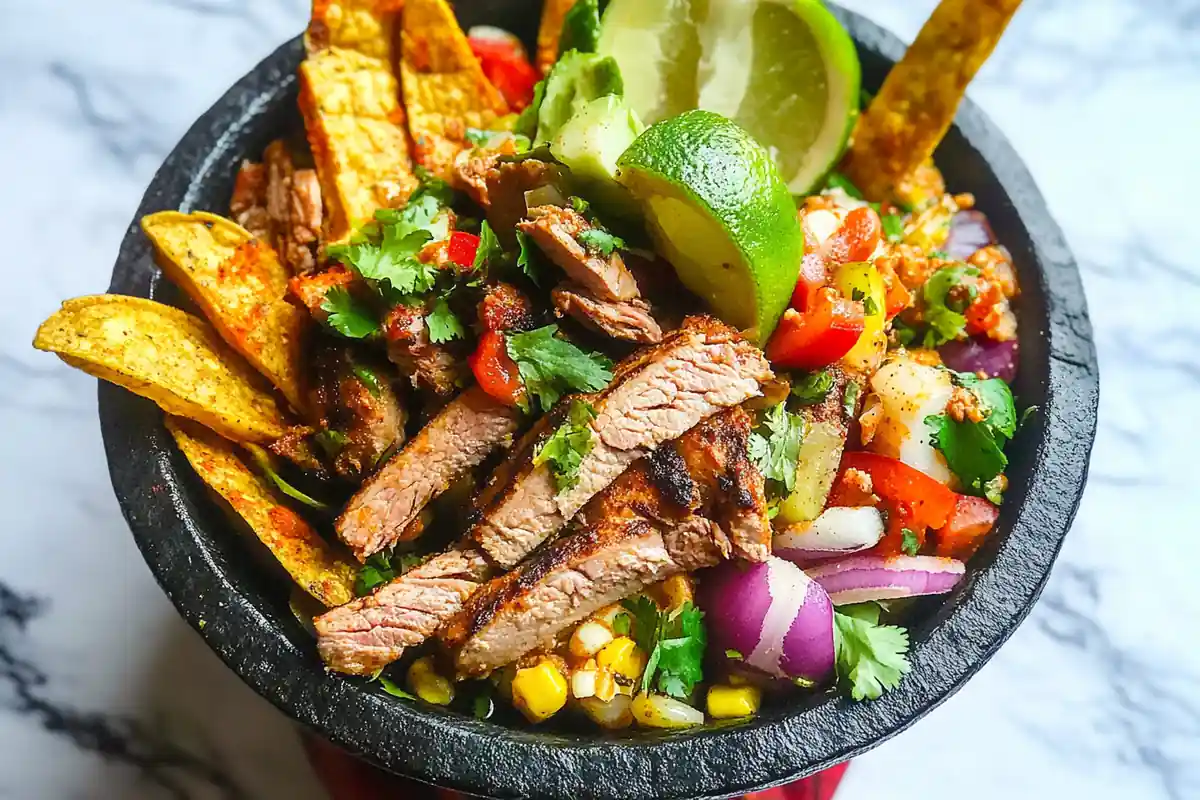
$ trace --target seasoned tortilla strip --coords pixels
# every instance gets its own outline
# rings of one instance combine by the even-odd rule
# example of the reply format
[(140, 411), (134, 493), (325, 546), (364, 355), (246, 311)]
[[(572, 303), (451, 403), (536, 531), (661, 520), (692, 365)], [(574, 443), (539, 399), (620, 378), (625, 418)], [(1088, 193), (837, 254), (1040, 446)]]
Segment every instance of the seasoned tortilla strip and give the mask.
[(159, 261), (168, 277), (194, 300), (225, 341), (278, 388), (295, 410), (303, 410), (302, 353), (307, 314), (285, 300), (289, 276), (272, 248), (229, 219), (203, 212), (188, 214), (171, 211), (147, 215), (140, 224), (161, 257)]
[(325, 243), (343, 241), (356, 225), (370, 219), (378, 208), (401, 205), (415, 186), (397, 81), (386, 61), (351, 50), (331, 47), (304, 60), (300, 68), (300, 105), (327, 212), (324, 222)]
[(557, 59), (561, 32), (566, 14), (574, 5), (577, 0), (544, 0), (542, 15), (537, 40), (536, 66), (540, 69), (543, 75), (547, 74)]
[(882, 87), (860, 119), (842, 169), (870, 200), (891, 200), (896, 187), (930, 157), (948, 129), (969, 82), (992, 51), (1022, 0), (942, 0), (900, 62), (892, 68)]
[(356, 568), (351, 560), (326, 541), (292, 509), (278, 502), (266, 484), (241, 461), (234, 445), (211, 431), (185, 419), (167, 416), (166, 424), (181, 450), (203, 481), (221, 496), (246, 523), (300, 587), (327, 606), (334, 607), (352, 600)]
[(391, 63), (392, 47), (396, 16), (403, 6), (403, 0), (313, 0), (310, 23), (305, 34), (305, 45), (309, 54), (317, 53), (332, 46), (356, 51), (368, 56)]
[(444, 0), (406, 0), (402, 15), (400, 73), (414, 147), (414, 158), (417, 163), (443, 178), (450, 179), (454, 158), (465, 146), (465, 132), (468, 127), (487, 129), (493, 126), (496, 119), (509, 111), (503, 96), (487, 79), (452, 11)]
[(268, 442), (284, 434), (288, 424), (270, 393), (256, 386), (257, 377), (238, 355), (226, 347), (212, 328), (201, 319), (174, 308), (147, 299), (114, 295), (98, 295), (71, 299), (41, 325), (34, 339), (35, 348), (56, 353), (67, 363), (94, 376), (109, 381), (156, 402), (166, 412), (195, 420), (235, 441)]

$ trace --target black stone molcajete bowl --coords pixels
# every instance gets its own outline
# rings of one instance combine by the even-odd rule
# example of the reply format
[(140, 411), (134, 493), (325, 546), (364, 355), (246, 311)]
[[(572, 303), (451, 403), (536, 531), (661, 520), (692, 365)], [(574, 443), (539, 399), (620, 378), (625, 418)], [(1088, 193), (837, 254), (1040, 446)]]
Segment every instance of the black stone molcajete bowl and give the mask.
[[(99, 387), (100, 414), (114, 489), (145, 560), (183, 616), (235, 672), (289, 716), (373, 764), (431, 783), (495, 797), (593, 798), (677, 798), (734, 795), (804, 776), (861, 753), (906, 728), (964, 684), (998, 648), (1027, 614), (1045, 582), (1083, 491), (1096, 420), (1098, 377), (1088, 316), (1076, 266), (1033, 181), (1005, 139), (978, 109), (966, 102), (937, 157), (953, 191), (971, 191), (1016, 260), (1023, 288), (1019, 401), (1040, 409), (1012, 446), (1011, 489), (1001, 514), (1001, 532), (971, 564), (969, 579), (951, 596), (919, 608), (911, 628), (913, 672), (881, 700), (861, 703), (825, 696), (791, 706), (773, 707), (746, 724), (663, 735), (631, 734), (628, 738), (507, 727), (387, 697), (373, 685), (341, 679), (323, 671), (312, 640), (288, 610), (286, 584), (258, 565), (176, 449), (154, 405), (106, 383)], [(137, 216), (164, 209), (225, 211), (240, 158), (257, 155), (272, 137), (298, 129), (296, 71), (303, 49), (298, 39), (284, 45), (231, 89), (184, 137), (150, 184)], [(161, 277), (135, 219), (120, 249), (110, 291), (173, 301), (176, 292)], [(840, 14), (859, 45), (867, 88), (876, 88), (903, 48), (900, 41), (856, 15)], [(464, 2), (459, 8), (464, 24), (494, 23), (533, 39), (540, 3), (535, 0)]]

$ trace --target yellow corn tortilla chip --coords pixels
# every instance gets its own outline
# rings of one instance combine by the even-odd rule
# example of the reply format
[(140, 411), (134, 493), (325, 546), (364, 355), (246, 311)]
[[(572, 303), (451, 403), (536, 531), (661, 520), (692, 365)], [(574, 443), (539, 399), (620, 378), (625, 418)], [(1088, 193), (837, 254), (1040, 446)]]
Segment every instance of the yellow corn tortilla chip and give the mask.
[(414, 147), (414, 161), (440, 177), (449, 178), (455, 156), (466, 146), (466, 128), (488, 129), (509, 110), (503, 96), (487, 79), (451, 9), (444, 0), (406, 0), (401, 18), (401, 47), (400, 74)]
[(403, 5), (403, 0), (313, 0), (310, 22), (305, 34), (305, 43), (308, 53), (313, 54), (332, 46), (355, 51), (391, 63), (394, 31), (397, 16)]
[(902, 59), (891, 70), (882, 87), (860, 119), (841, 169), (870, 200), (892, 200), (894, 189), (930, 157), (952, 123), (967, 86), (992, 51), (1022, 0), (942, 0)]
[(577, 0), (545, 0), (537, 39), (536, 65), (543, 75), (547, 74), (552, 66), (557, 61), (560, 38), (565, 17), (567, 13), (574, 5)]
[(235, 352), (229, 349), (206, 322), (183, 311), (147, 299), (114, 295), (97, 295), (70, 300), (40, 326), (34, 340), (35, 348), (56, 353), (67, 363), (101, 379), (107, 380), (157, 403), (165, 412), (193, 419), (236, 441), (269, 442), (284, 434), (288, 424), (270, 392), (255, 385), (260, 380)]
[(303, 337), (310, 316), (285, 300), (289, 275), (272, 248), (229, 219), (203, 212), (188, 214), (170, 211), (145, 216), (140, 224), (162, 258), (160, 263), (168, 277), (194, 300), (225, 341), (278, 388), (295, 410), (303, 410), (305, 403), (302, 381)]
[(324, 237), (326, 243), (345, 241), (355, 226), (369, 220), (378, 208), (401, 205), (416, 186), (409, 154), (408, 138), (396, 79), (386, 61), (353, 50), (331, 47), (306, 58), (300, 66), (300, 105), (326, 208)]
[(243, 463), (233, 444), (201, 426), (181, 418), (167, 416), (166, 425), (185, 456), (204, 482), (219, 494), (246, 523), (300, 587), (327, 606), (341, 605), (352, 600), (356, 567), (348, 557), (341, 554), (292, 509), (279, 503), (265, 482)]

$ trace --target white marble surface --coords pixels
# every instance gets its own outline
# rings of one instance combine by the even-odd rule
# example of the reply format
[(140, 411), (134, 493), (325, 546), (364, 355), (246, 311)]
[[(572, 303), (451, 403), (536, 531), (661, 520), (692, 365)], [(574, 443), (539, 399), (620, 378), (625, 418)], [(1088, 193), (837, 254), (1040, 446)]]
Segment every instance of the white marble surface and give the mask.
[[(1027, 624), (969, 686), (919, 725), (853, 764), (840, 799), (1063, 798), (1174, 800), (1200, 797), (1200, 655), (1195, 570), (1200, 558), (1196, 407), (1200, 405), (1200, 235), (1194, 186), (1200, 182), (1200, 0), (1029, 0), (971, 94), (999, 121), (1031, 168), (1082, 263), (1103, 370), (1101, 421), (1089, 491), (1046, 595)], [(302, 27), (306, 0), (41, 0), (35, 3), (0, 2), (0, 185), (0, 241), (7, 242), (9, 293), (0, 318), (0, 499), (5, 525), (0, 540), (0, 798), (320, 798), (286, 721), (230, 675), (175, 615), (134, 549), (108, 484), (96, 416), (94, 381), (27, 347), (33, 329), (65, 297), (103, 290), (123, 231), (153, 171), (191, 121), (260, 58)], [(933, 4), (933, 0), (855, 0), (849, 4), (910, 39)]]

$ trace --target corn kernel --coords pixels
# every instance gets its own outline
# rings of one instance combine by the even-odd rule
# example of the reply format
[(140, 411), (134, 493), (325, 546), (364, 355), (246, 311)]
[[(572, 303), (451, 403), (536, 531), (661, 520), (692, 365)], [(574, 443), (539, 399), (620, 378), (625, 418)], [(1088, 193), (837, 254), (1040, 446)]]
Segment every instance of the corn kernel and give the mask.
[(594, 613), (591, 619), (612, 629), (614, 625), (614, 620), (619, 614), (626, 613), (623, 607), (619, 604), (612, 604), (601, 609)]
[(613, 632), (606, 626), (597, 622), (586, 622), (576, 628), (571, 637), (569, 644), (570, 653), (577, 658), (587, 658), (593, 656), (613, 640)]
[(645, 666), (646, 659), (644, 654), (631, 638), (624, 636), (620, 636), (604, 647), (596, 656), (599, 666), (630, 679), (635, 679), (640, 676)]
[(565, 705), (567, 697), (567, 682), (561, 671), (550, 660), (542, 660), (536, 665), (518, 670), (512, 682), (512, 704), (531, 722), (535, 723), (543, 721), (554, 715)]
[(709, 688), (707, 695), (707, 708), (709, 716), (719, 719), (726, 719), (751, 716), (757, 713), (761, 702), (761, 692), (758, 687), (749, 685), (738, 686), (714, 685)]
[(668, 610), (677, 609), (687, 602), (694, 602), (694, 594), (691, 580), (685, 573), (668, 578), (649, 588), (647, 592), (658, 605)]
[(593, 670), (575, 670), (571, 676), (571, 690), (572, 696), (578, 699), (593, 697), (596, 693), (597, 671)]
[(413, 662), (407, 673), (407, 681), (411, 690), (424, 701), (436, 705), (448, 705), (454, 698), (454, 685), (449, 679), (437, 673), (431, 657), (426, 656)]
[(613, 699), (618, 693), (619, 687), (613, 677), (613, 673), (606, 669), (598, 669), (596, 673), (594, 697), (603, 702), (607, 702)]

